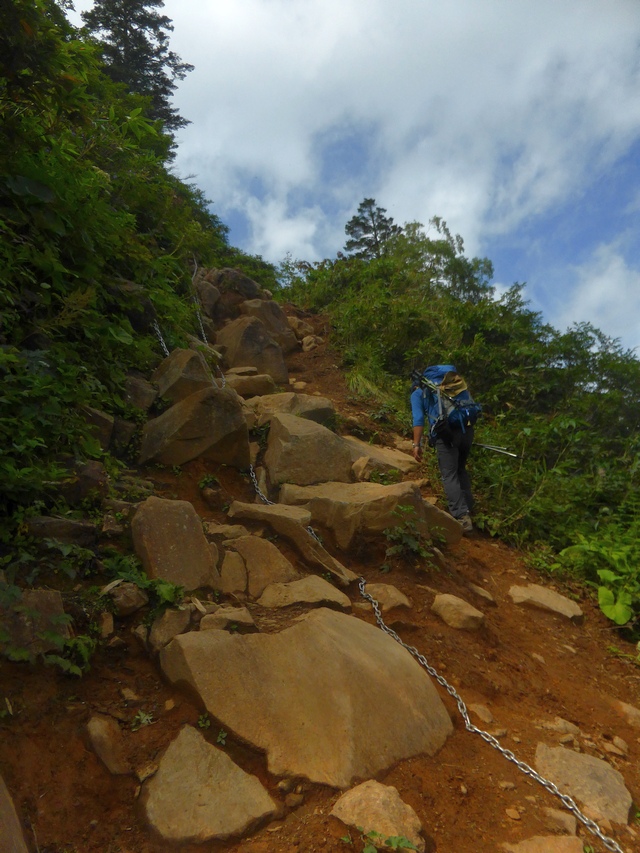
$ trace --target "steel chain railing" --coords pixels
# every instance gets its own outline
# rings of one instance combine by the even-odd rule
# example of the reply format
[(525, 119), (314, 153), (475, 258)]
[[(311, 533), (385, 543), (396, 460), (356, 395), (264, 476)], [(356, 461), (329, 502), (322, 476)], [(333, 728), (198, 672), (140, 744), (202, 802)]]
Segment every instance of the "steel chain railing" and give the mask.
[[(200, 309), (200, 304), (195, 285), (195, 279), (199, 268), (196, 258), (193, 258), (194, 270), (191, 280), (192, 294), (191, 298), (194, 306), (202, 340), (205, 344), (209, 344), (207, 336), (204, 328), (202, 316)], [(223, 389), (226, 385), (226, 377), (218, 365), (218, 369), (221, 379), (221, 386)], [(218, 388), (217, 383), (207, 364), (207, 368), (212, 382)]]
[(158, 339), (165, 356), (168, 357), (170, 353), (163, 338), (157, 319), (153, 319), (152, 327)]
[(515, 764), (523, 773), (536, 781), (561, 801), (592, 834), (599, 838), (607, 849), (613, 853), (625, 853), (615, 840), (605, 835), (594, 821), (583, 814), (573, 799), (559, 790), (555, 784), (542, 776), (529, 765), (517, 758), (513, 752), (501, 746), (495, 737), (471, 723), (466, 705), (455, 689), (428, 662), (426, 658), (416, 648), (405, 643), (396, 632), (384, 623), (378, 602), (365, 590), (366, 580), (361, 576), (358, 582), (361, 595), (372, 605), (378, 627), (386, 633), (412, 655), (419, 663), (447, 692), (456, 701), (458, 710), (465, 723), (465, 727), (469, 732), (477, 734), (487, 743), (499, 752), (509, 761)]

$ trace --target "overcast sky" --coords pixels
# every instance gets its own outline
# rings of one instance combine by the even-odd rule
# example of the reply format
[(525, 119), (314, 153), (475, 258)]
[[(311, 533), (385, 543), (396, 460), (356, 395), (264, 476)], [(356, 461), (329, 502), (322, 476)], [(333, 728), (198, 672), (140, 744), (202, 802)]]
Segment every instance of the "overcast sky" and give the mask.
[[(278, 264), (287, 253), (309, 261), (335, 256), (345, 243), (344, 226), (364, 197), (372, 197), (400, 224), (441, 216), (465, 241), (465, 254), (490, 257), (499, 289), (523, 281), (532, 307), (559, 329), (585, 319), (640, 353), (640, 0), (311, 0), (166, 0), (164, 11), (175, 23), (170, 47), (195, 68), (180, 85), (174, 104), (193, 123), (180, 134), (176, 170), (182, 178), (190, 177), (215, 203), (213, 209), (231, 229), (231, 243)], [(91, 0), (76, 0), (77, 9), (90, 8)]]

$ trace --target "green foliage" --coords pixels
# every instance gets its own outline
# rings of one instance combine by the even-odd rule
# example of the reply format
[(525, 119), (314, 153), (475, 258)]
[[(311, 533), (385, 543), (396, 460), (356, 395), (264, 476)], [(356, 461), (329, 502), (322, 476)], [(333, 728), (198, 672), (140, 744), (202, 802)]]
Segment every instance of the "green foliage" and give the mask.
[(392, 469), (385, 471), (374, 469), (370, 475), (370, 481), (376, 483), (387, 485), (398, 483), (402, 481), (402, 472), (396, 469)]
[(215, 475), (209, 474), (205, 474), (201, 479), (198, 484), (199, 489), (203, 490), (202, 489), (214, 487), (219, 487), (220, 483), (218, 479)]
[(198, 726), (202, 729), (208, 729), (211, 724), (211, 720), (208, 713), (206, 712), (200, 715), (198, 719)]
[(101, 38), (100, 46), (107, 73), (114, 82), (125, 84), (130, 91), (148, 98), (150, 118), (161, 120), (168, 130), (177, 130), (189, 123), (170, 105), (170, 98), (176, 88), (176, 80), (182, 80), (194, 66), (181, 62), (178, 56), (168, 48), (168, 33), (174, 29), (169, 18), (154, 11), (164, 5), (163, 0), (96, 0), (92, 9), (81, 14), (87, 31)]
[(184, 597), (184, 588), (165, 580), (148, 578), (136, 557), (132, 555), (124, 555), (114, 552), (103, 559), (103, 565), (113, 578), (118, 578), (135, 584), (149, 595), (151, 609), (149, 618), (153, 619), (163, 610), (171, 606), (179, 605)]
[[(401, 557), (418, 561), (424, 561), (430, 557), (426, 540), (417, 527), (415, 509), (411, 506), (404, 506), (398, 505), (393, 514), (398, 517), (400, 523), (384, 530), (384, 535), (389, 543), (385, 553), (385, 558)], [(381, 571), (390, 571), (390, 565), (386, 562)]]
[(85, 633), (66, 640), (62, 643), (58, 654), (50, 653), (43, 654), (43, 660), (46, 665), (53, 665), (58, 667), (66, 674), (80, 677), (89, 671), (91, 658), (97, 648), (97, 639)]
[(228, 733), (222, 729), (220, 729), (216, 739), (216, 743), (222, 746), (226, 746), (226, 740), (228, 736)]
[(133, 732), (137, 731), (141, 728), (150, 725), (154, 723), (153, 715), (140, 709), (136, 714), (131, 722), (130, 727)]
[[(398, 849), (417, 850), (416, 846), (404, 836), (387, 836), (374, 830), (364, 833), (363, 827), (358, 827), (363, 844), (362, 853), (378, 853), (378, 849), (382, 847), (395, 850)], [(352, 843), (350, 835), (340, 839), (344, 841), (348, 839), (347, 843)]]

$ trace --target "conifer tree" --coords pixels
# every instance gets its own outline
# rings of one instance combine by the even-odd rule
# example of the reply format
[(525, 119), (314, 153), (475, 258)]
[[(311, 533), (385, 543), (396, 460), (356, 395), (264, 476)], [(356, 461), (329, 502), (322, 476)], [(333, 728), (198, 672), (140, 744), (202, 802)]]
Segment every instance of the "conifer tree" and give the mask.
[(365, 198), (359, 205), (357, 214), (345, 225), (345, 232), (349, 238), (345, 245), (345, 251), (365, 259), (380, 258), (384, 253), (385, 243), (392, 237), (402, 232), (401, 227), (395, 224), (391, 217), (385, 217), (386, 209), (376, 206), (375, 199)]
[(85, 29), (99, 40), (107, 73), (116, 82), (127, 84), (130, 91), (150, 98), (149, 117), (162, 120), (165, 130), (172, 132), (186, 125), (190, 122), (183, 118), (170, 103), (170, 99), (177, 86), (176, 81), (183, 79), (193, 66), (181, 61), (180, 57), (169, 49), (169, 34), (173, 29), (172, 20), (156, 11), (164, 6), (164, 0), (95, 0), (95, 5), (90, 11), (82, 13)]

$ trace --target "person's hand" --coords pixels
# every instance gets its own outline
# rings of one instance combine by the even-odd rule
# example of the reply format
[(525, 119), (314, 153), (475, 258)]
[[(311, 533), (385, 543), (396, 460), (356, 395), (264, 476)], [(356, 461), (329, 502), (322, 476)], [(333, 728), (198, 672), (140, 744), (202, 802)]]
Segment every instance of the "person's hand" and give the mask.
[(420, 446), (415, 446), (414, 444), (413, 449), (413, 456), (416, 461), (421, 461), (422, 453), (422, 447)]

